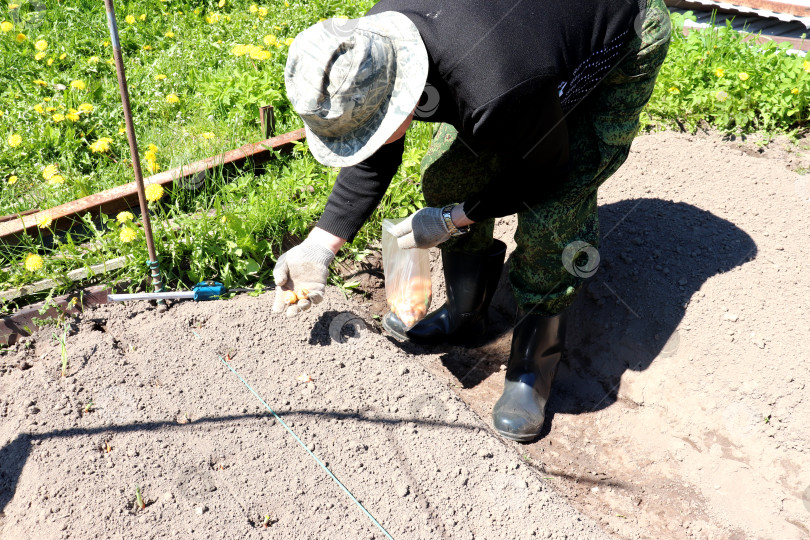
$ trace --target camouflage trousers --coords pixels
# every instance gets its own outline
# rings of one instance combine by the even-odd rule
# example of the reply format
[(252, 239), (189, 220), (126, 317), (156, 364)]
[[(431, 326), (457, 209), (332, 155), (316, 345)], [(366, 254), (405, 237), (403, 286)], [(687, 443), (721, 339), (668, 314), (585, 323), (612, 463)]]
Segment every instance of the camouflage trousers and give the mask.
[[(649, 0), (648, 9), (637, 23), (635, 36), (625, 47), (617, 65), (590, 94), (566, 114), (571, 161), (571, 168), (561, 187), (541, 202), (519, 213), (515, 239), (517, 246), (510, 260), (509, 280), (520, 309), (543, 315), (556, 315), (570, 305), (586, 279), (593, 273), (598, 262), (599, 233), (597, 207), (597, 188), (625, 162), (639, 126), (639, 115), (650, 98), (658, 72), (666, 56), (670, 38), (670, 17), (663, 0)], [(498, 181), (504, 160), (504, 156), (484, 151), (473, 154), (452, 126), (442, 123), (435, 131), (432, 142), (422, 161), (422, 187), (427, 205), (437, 207), (459, 202), (491, 182)], [(472, 253), (485, 251), (493, 242), (494, 218), (473, 224), (469, 234), (449, 240), (440, 247), (444, 250)]]

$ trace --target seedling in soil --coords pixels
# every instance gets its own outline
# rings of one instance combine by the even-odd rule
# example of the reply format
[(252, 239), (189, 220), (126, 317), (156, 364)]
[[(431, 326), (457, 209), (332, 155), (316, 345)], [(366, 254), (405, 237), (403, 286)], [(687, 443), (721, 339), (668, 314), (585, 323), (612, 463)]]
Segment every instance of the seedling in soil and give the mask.
[(60, 351), (61, 355), (62, 371), (61, 370), (62, 377), (66, 377), (67, 371), (68, 358), (66, 346), (67, 332), (67, 327), (65, 327), (61, 335), (54, 333), (53, 336), (60, 344)]
[(269, 515), (265, 515), (262, 521), (262, 527), (267, 528), (271, 525), (278, 521), (278, 518), (272, 517)]
[(136, 503), (136, 508), (140, 509), (144, 509), (146, 505), (145, 504), (141, 494), (140, 488), (136, 485), (136, 498), (135, 505)]
[(94, 402), (92, 400), (84, 406), (83, 411), (86, 414), (90, 412), (92, 412), (92, 407), (94, 406)]

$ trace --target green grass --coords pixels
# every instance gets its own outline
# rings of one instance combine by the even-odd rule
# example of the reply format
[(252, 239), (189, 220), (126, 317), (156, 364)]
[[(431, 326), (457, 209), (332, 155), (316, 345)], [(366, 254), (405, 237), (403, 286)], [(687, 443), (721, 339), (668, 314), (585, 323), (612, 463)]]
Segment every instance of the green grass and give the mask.
[[(142, 163), (146, 172), (168, 169), (261, 139), (257, 108), (262, 105), (275, 106), (277, 134), (302, 127), (284, 95), (283, 74), (288, 40), (321, 18), (336, 16), (360, 17), (374, 1), (300, 0), (256, 4), (240, 0), (189, 2), (138, 0), (116, 6)], [(0, 7), (0, 31), (0, 215), (52, 206), (133, 180), (115, 71), (102, 1), (96, 0), (17, 0), (18, 8)], [(149, 206), (166, 287), (188, 288), (201, 279), (217, 279), (234, 288), (268, 281), (284, 235), (303, 236), (322, 211), (338, 170), (320, 166), (300, 143), (292, 154), (275, 156), (262, 170), (248, 170), (226, 178), (217, 170), (196, 191), (176, 187)], [(803, 127), (809, 117), (810, 64), (773, 44), (755, 46), (727, 28), (681, 35), (682, 17), (674, 17), (673, 42), (650, 103), (642, 115), (643, 125), (676, 126), (693, 131), (701, 122), (729, 131), (793, 132)], [(73, 287), (64, 277), (68, 271), (127, 255), (132, 263), (95, 281), (127, 283), (130, 289), (147, 287), (145, 239), (139, 221), (119, 223), (113, 215), (94, 220), (84, 216), (86, 228), (50, 239), (43, 234), (24, 237), (19, 245), (0, 247), (0, 291), (49, 277), (59, 282), (54, 295)], [(380, 206), (343, 256), (360, 257), (368, 244), (378, 240), (382, 217), (403, 217), (423, 204), (419, 183), (419, 162), (430, 141), (431, 125), (416, 123), (408, 133), (403, 164)]]

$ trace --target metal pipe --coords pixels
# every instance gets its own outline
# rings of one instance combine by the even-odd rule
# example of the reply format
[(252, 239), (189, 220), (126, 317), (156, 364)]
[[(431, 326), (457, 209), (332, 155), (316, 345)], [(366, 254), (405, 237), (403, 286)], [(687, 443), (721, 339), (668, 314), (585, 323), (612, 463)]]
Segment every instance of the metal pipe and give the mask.
[(167, 292), (145, 293), (121, 294), (108, 294), (107, 299), (112, 302), (135, 300), (171, 299), (194, 299), (195, 291), (183, 291), (181, 292)]
[[(137, 143), (131, 111), (128, 91), (114, 8), (113, 0), (104, 0), (105, 4), (108, 27), (110, 32), (114, 58), (125, 119), (125, 123), (137, 188), (149, 258), (148, 265), (151, 271), (153, 285), (156, 292), (160, 292), (162, 288), (159, 266), (153, 239), (150, 218), (143, 179)], [(166, 302), (160, 299), (159, 304), (163, 304)]]

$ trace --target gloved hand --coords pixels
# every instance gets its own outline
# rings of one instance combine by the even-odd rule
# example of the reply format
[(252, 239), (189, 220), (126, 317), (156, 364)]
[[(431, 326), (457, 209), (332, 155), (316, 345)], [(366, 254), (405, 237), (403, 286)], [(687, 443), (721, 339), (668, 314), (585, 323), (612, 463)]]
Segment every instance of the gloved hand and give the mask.
[(421, 209), (394, 226), (390, 230), (391, 234), (397, 238), (397, 244), (401, 249), (424, 248), (434, 247), (450, 238), (451, 236), (442, 217), (442, 209), (429, 207)]
[[(328, 248), (312, 240), (306, 240), (300, 244), (292, 248), (280, 256), (273, 271), (273, 275), (276, 285), (276, 293), (273, 308), (274, 313), (285, 312), (288, 317), (292, 317), (310, 308), (312, 304), (317, 304), (322, 301), (328, 275), (328, 268), (335, 254)], [(286, 305), (284, 296), (287, 291), (299, 291), (303, 289), (308, 289), (308, 298), (299, 300), (296, 304)]]

